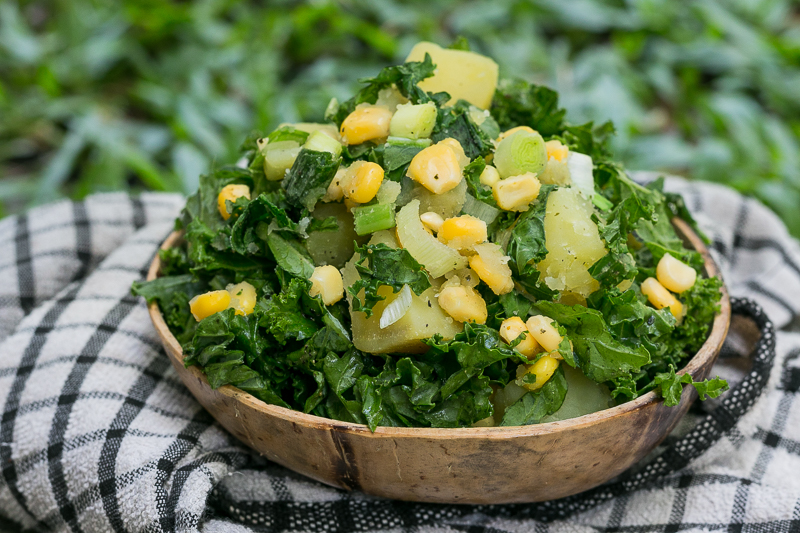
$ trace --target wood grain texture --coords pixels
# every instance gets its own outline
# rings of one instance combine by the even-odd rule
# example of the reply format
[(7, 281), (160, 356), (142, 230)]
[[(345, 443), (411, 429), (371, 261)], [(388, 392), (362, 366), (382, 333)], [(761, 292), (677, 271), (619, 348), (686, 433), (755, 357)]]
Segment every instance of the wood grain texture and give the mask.
[[(166, 350), (181, 379), (203, 406), (234, 436), (267, 458), (313, 479), (337, 487), (395, 499), (430, 502), (485, 504), (544, 501), (585, 491), (613, 478), (644, 457), (668, 435), (698, 396), (693, 387), (686, 387), (679, 406), (667, 408), (653, 391), (631, 402), (604, 411), (565, 421), (519, 427), (442, 429), (420, 428), (378, 428), (373, 434), (366, 426), (326, 419), (267, 404), (231, 385), (212, 390), (199, 367), (184, 367), (181, 347), (168, 329), (155, 302), (149, 305), (150, 316)], [(709, 338), (681, 372), (690, 372), (695, 380), (706, 379), (722, 345), (730, 323), (730, 304), (727, 291), (723, 286), (720, 314), (716, 317)], [(689, 244), (703, 255), (707, 275), (720, 275), (703, 242), (681, 220), (675, 220), (675, 226)], [(157, 255), (151, 266), (147, 280), (156, 278), (161, 265)], [(169, 248), (180, 241), (181, 235), (173, 232), (161, 248)]]

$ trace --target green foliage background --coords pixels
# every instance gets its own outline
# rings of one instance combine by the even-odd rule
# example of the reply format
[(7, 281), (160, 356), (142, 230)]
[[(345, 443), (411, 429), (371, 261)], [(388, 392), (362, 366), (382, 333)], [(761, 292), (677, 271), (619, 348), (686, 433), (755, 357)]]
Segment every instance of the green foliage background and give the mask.
[(445, 1), (349, 0), (312, 2), (217, 0), (178, 3), (158, 0), (0, 1), (0, 216), (66, 195), (78, 198), (94, 191), (155, 189), (192, 192), (209, 164), (234, 161), (239, 143), (250, 130), (271, 128), (284, 121), (319, 119), (330, 97), (346, 98), (355, 88), (355, 79), (376, 73), (381, 66), (402, 60), (415, 41), (424, 39), (446, 44), (463, 34), (475, 50), (491, 55), (501, 64), (501, 74), (520, 76), (558, 89), (571, 122), (613, 120), (619, 130), (614, 144), (616, 155), (631, 169), (655, 169), (728, 184), (762, 199), (780, 214), (795, 235), (800, 236), (800, 3), (796, 0), (527, 0)]

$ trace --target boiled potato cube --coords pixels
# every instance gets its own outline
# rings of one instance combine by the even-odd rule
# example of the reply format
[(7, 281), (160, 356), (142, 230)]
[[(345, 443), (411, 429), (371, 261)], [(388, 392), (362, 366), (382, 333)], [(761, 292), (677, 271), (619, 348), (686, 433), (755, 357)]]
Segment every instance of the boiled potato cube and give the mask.
[(490, 58), (471, 52), (458, 50), (444, 49), (434, 43), (426, 42), (419, 42), (411, 51), (405, 61), (423, 61), (426, 53), (430, 54), (436, 69), (435, 75), (422, 81), (417, 85), (422, 89), (429, 92), (437, 92), (446, 91), (451, 95), (450, 106), (461, 98), (482, 109), (489, 109), (497, 85), (498, 75), (498, 65)]
[(547, 256), (537, 266), (546, 285), (553, 290), (572, 292), (586, 297), (599, 288), (599, 283), (588, 273), (588, 268), (607, 253), (604, 243), (600, 236), (596, 224), (592, 221), (593, 207), (575, 188), (561, 188), (551, 192), (548, 198), (544, 222)]
[[(373, 306), (373, 313), (368, 319), (364, 312), (351, 312), (353, 343), (360, 350), (371, 353), (420, 353), (425, 352), (429, 347), (420, 341), (439, 332), (447, 341), (463, 330), (463, 325), (449, 316), (441, 309), (435, 296), (439, 289), (440, 284), (434, 281), (434, 285), (419, 295), (412, 293), (412, 303), (405, 315), (396, 322), (382, 329), (380, 327), (380, 318), (385, 308), (399, 296), (399, 291), (395, 294), (390, 286), (382, 286), (377, 293), (387, 298)], [(351, 286), (359, 277), (355, 265), (359, 258), (356, 253), (342, 271), (345, 287)], [(391, 247), (398, 247), (398, 243), (391, 231), (378, 231), (373, 236), (369, 244), (383, 243)], [(352, 303), (352, 296), (347, 292), (348, 301)], [(363, 299), (363, 291), (358, 296)]]

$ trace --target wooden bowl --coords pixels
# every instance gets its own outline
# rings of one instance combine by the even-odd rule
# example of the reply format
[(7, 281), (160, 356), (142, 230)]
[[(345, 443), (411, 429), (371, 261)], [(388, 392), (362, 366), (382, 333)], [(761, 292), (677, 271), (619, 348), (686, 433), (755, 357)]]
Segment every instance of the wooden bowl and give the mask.
[[(181, 347), (167, 327), (156, 303), (148, 305), (151, 318), (176, 371), (197, 400), (232, 434), (265, 457), (313, 479), (332, 486), (395, 499), (430, 502), (484, 504), (533, 502), (555, 499), (581, 492), (606, 482), (642, 459), (669, 434), (698, 395), (692, 386), (685, 389), (678, 407), (666, 407), (653, 391), (630, 402), (599, 412), (564, 421), (517, 427), (439, 429), (379, 427), (373, 434), (366, 426), (327, 419), (268, 404), (230, 385), (213, 390), (198, 366), (184, 367)], [(695, 380), (706, 379), (725, 338), (730, 320), (730, 300), (723, 286), (719, 314), (715, 319), (708, 339), (680, 373), (689, 372)], [(676, 219), (675, 226), (689, 244), (703, 255), (707, 275), (718, 276), (718, 271), (701, 239), (683, 222)], [(157, 255), (150, 267), (147, 280), (156, 279), (161, 265)], [(180, 242), (181, 234), (173, 232), (161, 247), (166, 249)]]

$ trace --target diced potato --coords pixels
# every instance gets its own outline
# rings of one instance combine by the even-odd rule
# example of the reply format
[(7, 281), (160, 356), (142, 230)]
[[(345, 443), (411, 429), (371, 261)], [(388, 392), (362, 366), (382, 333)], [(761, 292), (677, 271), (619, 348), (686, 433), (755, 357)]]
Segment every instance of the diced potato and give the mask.
[(541, 272), (546, 285), (553, 290), (574, 292), (586, 297), (599, 288), (599, 283), (588, 273), (588, 268), (608, 253), (596, 225), (592, 220), (593, 206), (577, 190), (570, 188), (562, 188), (551, 192), (548, 198), (544, 222), (547, 253), (546, 258), (537, 265), (537, 269)]
[(444, 49), (434, 43), (426, 42), (419, 42), (411, 51), (405, 61), (423, 61), (426, 53), (430, 54), (433, 62), (437, 67), (434, 76), (421, 81), (418, 85), (421, 89), (430, 92), (437, 92), (446, 91), (451, 95), (450, 106), (461, 98), (482, 109), (489, 108), (496, 89), (498, 77), (498, 65), (490, 58), (471, 52), (458, 50)]
[(462, 180), (456, 187), (442, 194), (436, 194), (430, 191), (422, 185), (416, 184), (412, 190), (411, 199), (418, 199), (420, 202), (420, 213), (433, 212), (446, 219), (456, 216), (462, 209), (464, 204), (467, 188), (466, 180)]
[(333, 231), (310, 232), (306, 245), (315, 265), (332, 265), (340, 269), (354, 253), (354, 241), (362, 242), (366, 239), (360, 237), (355, 233), (353, 216), (346, 206), (340, 203), (331, 203), (325, 204), (321, 203), (316, 206), (312, 216), (320, 221), (330, 217), (335, 217), (339, 228)]
[[(357, 349), (372, 353), (421, 353), (429, 349), (421, 340), (439, 333), (446, 339), (450, 339), (463, 330), (463, 325), (449, 317), (440, 307), (435, 296), (440, 287), (439, 283), (434, 281), (433, 286), (418, 296), (412, 292), (412, 303), (405, 315), (396, 322), (382, 329), (380, 327), (380, 318), (385, 308), (399, 296), (399, 291), (394, 294), (391, 287), (386, 286), (379, 288), (379, 294), (387, 296), (386, 300), (378, 302), (373, 308), (373, 313), (369, 319), (364, 313), (351, 311), (353, 342)], [(344, 286), (349, 287), (360, 278), (354, 264), (360, 259), (356, 253), (342, 271)], [(373, 244), (382, 243), (395, 248), (399, 245), (392, 231), (376, 231), (368, 243)], [(352, 303), (352, 296), (346, 291), (347, 300)], [(363, 291), (359, 296), (363, 299)]]
[(581, 371), (564, 364), (562, 366), (568, 386), (564, 402), (558, 411), (542, 419), (542, 423), (564, 420), (574, 418), (606, 409), (614, 405), (610, 392), (606, 386), (597, 383), (585, 377)]

